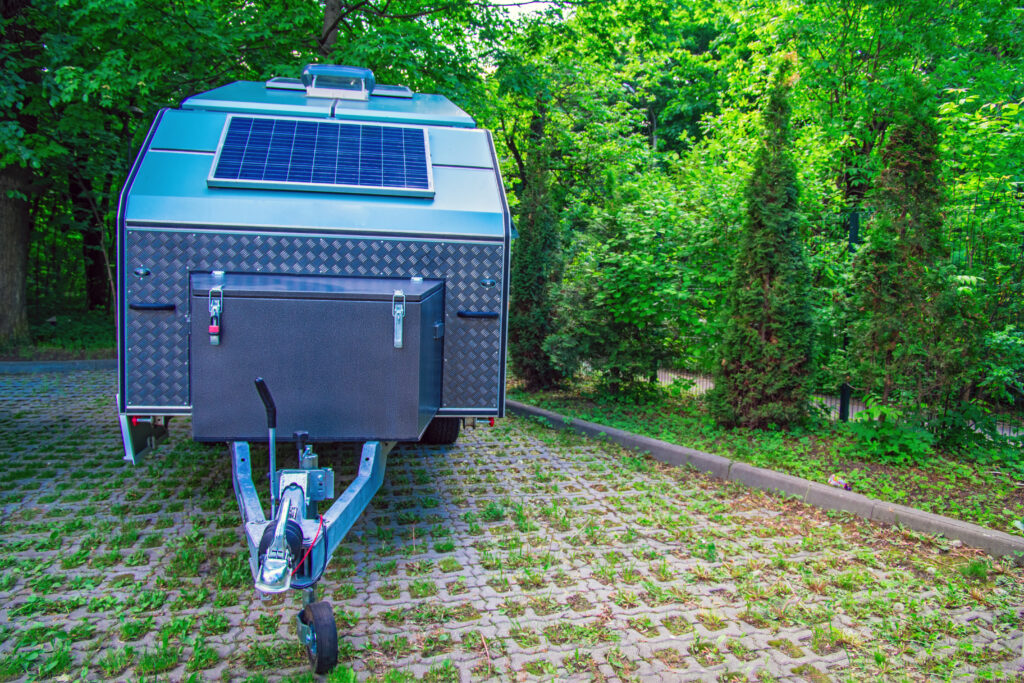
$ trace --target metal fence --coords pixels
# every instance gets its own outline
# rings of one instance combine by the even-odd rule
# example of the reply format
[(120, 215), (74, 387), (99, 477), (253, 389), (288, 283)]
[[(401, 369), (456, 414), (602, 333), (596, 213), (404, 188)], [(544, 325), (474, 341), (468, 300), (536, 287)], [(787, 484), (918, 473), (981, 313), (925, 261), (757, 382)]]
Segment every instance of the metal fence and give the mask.
[[(950, 250), (949, 258), (958, 275), (973, 276), (985, 303), (985, 315), (991, 329), (997, 330), (1009, 325), (1021, 326), (1024, 321), (1024, 183), (1011, 183), (995, 189), (950, 198), (944, 215), (945, 237)], [(718, 358), (712, 358), (714, 345), (705, 338), (676, 339), (688, 351), (689, 359), (674, 369), (663, 369), (658, 372), (658, 381), (663, 384), (685, 381), (694, 395), (703, 394), (713, 386), (713, 369)], [(814, 227), (822, 234), (833, 235), (844, 242), (841, 250), (836, 244), (830, 248), (840, 270), (851, 265), (853, 255), (863, 238), (863, 226), (870, 217), (865, 211), (858, 209), (821, 217)], [(819, 387), (813, 396), (813, 403), (832, 420), (848, 420), (865, 408), (864, 400), (848, 385), (837, 385), (831, 390), (819, 381)], [(843, 349), (847, 343), (847, 330), (838, 325), (829, 330), (819, 330), (829, 338), (820, 340), (830, 349)], [(1019, 424), (1024, 417), (1024, 401), (1018, 399), (1013, 405), (999, 407), (1007, 414), (1006, 425)], [(833, 297), (832, 291), (817, 304), (827, 306), (824, 299)], [(1000, 430), (1020, 428), (1004, 425)], [(712, 333), (709, 325), (703, 333)], [(1024, 375), (1024, 367), (1017, 372)]]
[[(700, 374), (668, 369), (660, 369), (657, 374), (659, 383), (666, 386), (682, 382), (690, 393), (696, 396), (702, 395), (714, 387), (713, 377), (709, 374)], [(821, 393), (812, 394), (812, 410), (817, 410), (833, 421), (840, 420), (841, 397), (838, 392), (833, 395)], [(855, 398), (850, 398), (847, 419), (854, 416), (866, 407), (863, 402)]]

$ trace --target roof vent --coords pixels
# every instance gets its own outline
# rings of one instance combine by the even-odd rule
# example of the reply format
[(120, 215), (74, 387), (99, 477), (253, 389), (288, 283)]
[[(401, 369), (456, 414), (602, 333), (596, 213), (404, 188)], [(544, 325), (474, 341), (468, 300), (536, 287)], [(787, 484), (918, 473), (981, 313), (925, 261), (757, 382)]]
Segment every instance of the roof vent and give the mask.
[(371, 94), (378, 97), (387, 97), (407, 99), (411, 99), (413, 95), (412, 91), (407, 86), (385, 85), (377, 84), (374, 88)]
[(297, 78), (277, 77), (273, 77), (265, 82), (265, 87), (269, 89), (301, 91), (304, 92), (306, 89), (301, 80)]
[(376, 85), (373, 73), (369, 69), (349, 66), (320, 64), (309, 64), (303, 69), (301, 81), (305, 87), (307, 96), (366, 101)]

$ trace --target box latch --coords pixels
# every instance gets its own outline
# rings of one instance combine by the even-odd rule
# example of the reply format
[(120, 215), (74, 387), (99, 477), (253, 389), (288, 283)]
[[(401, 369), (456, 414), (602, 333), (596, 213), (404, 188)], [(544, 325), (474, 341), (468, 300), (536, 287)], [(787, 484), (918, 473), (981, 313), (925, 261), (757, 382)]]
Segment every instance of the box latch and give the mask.
[(208, 293), (208, 308), (210, 316), (210, 321), (208, 329), (210, 345), (219, 346), (221, 342), (221, 319), (223, 308), (223, 290), (221, 285), (211, 287)]
[(399, 349), (403, 348), (403, 322), (406, 308), (404, 291), (400, 289), (394, 290), (392, 302), (392, 306), (394, 322), (394, 348)]

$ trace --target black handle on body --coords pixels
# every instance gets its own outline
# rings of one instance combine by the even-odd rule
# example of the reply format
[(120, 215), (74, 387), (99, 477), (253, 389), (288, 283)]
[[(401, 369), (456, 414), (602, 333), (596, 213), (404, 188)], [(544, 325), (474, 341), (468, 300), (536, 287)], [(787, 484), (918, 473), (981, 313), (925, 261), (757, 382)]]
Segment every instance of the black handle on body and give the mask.
[(173, 311), (177, 309), (175, 303), (156, 302), (129, 302), (129, 308), (133, 310), (148, 311)]
[(459, 310), (456, 315), (461, 318), (475, 318), (494, 319), (499, 317), (499, 313), (491, 311), (471, 311)]
[(268, 429), (276, 429), (276, 406), (264, 379), (260, 377), (255, 379), (255, 385), (261, 399), (266, 409)]

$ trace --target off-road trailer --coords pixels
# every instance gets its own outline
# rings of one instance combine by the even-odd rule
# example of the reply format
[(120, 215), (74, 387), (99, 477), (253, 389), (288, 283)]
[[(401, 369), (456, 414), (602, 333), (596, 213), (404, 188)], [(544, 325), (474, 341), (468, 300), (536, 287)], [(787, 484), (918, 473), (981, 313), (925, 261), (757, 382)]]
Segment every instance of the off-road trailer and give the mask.
[[(316, 601), (315, 587), (335, 549), (381, 485), (388, 453), (397, 441), (455, 442), (461, 418), (503, 416), (509, 251), (512, 227), (491, 135), (443, 96), (417, 94), (404, 87), (376, 85), (370, 70), (310, 64), (300, 78), (234, 83), (186, 99), (179, 109), (161, 110), (151, 127), (122, 192), (118, 216), (119, 416), (126, 460), (133, 462), (166, 437), (168, 420), (191, 415), (194, 440), (229, 442), (233, 479), (257, 591), (304, 590), (304, 608), (297, 617), (299, 636), (317, 673), (329, 671), (337, 662), (337, 632), (330, 604)], [(321, 515), (317, 506), (335, 498), (333, 470), (319, 466), (311, 442), (362, 442), (357, 478)], [(267, 439), (269, 454), (270, 517), (265, 515), (253, 482), (248, 442)], [(298, 445), (297, 466), (278, 470), (276, 458), (277, 429)]]

